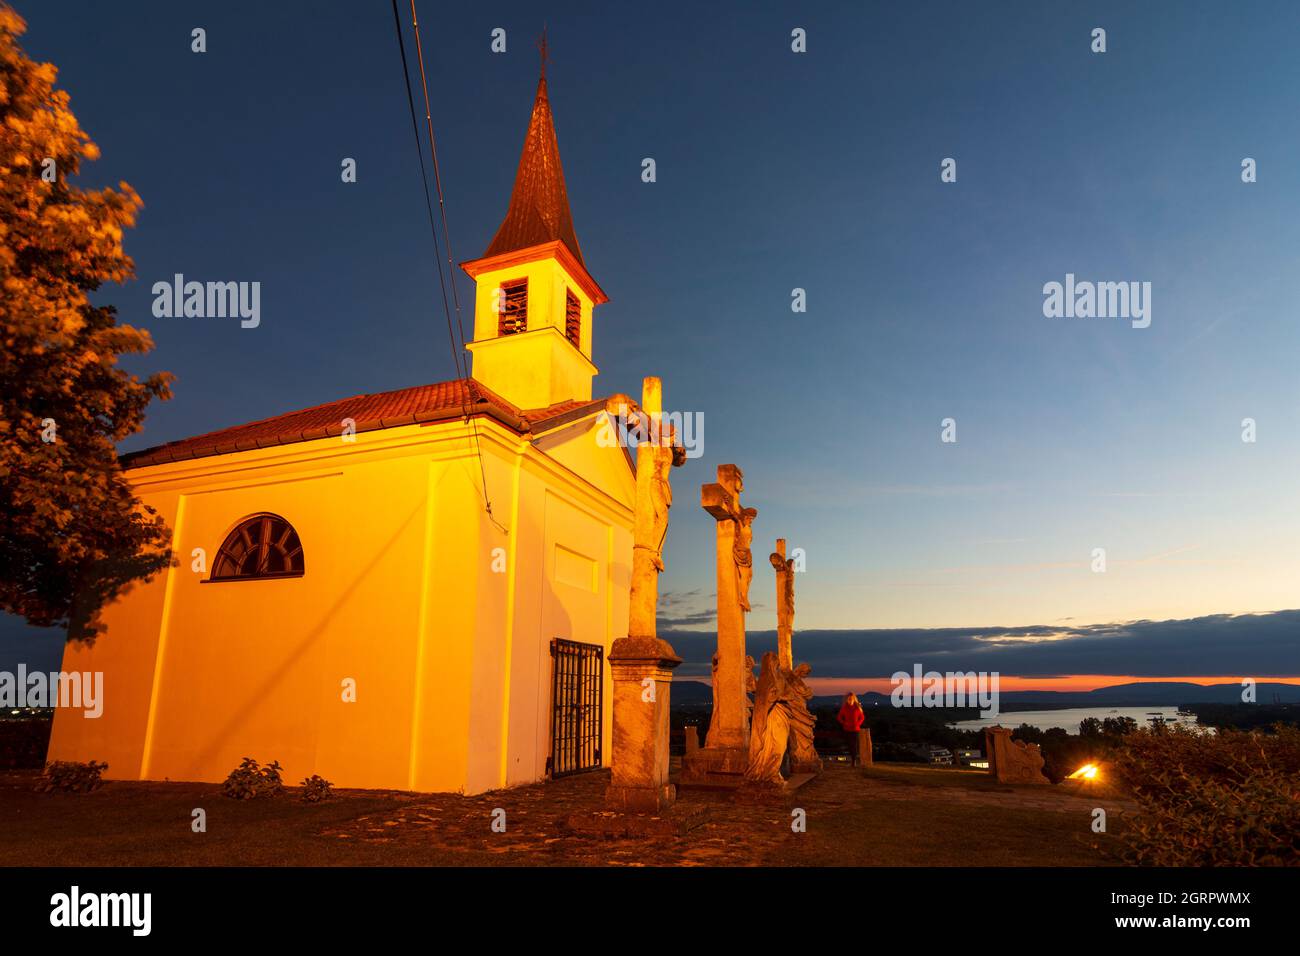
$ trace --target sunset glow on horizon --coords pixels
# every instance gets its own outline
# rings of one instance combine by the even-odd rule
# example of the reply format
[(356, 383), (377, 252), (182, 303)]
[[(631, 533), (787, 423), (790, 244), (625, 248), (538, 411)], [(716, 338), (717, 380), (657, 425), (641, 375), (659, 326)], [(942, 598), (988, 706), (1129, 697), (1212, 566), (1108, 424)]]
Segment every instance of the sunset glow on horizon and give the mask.
[[(1246, 678), (1236, 676), (1152, 677), (1105, 675), (1069, 675), (1058, 677), (1023, 677), (1008, 675), (999, 675), (999, 687), (1000, 691), (1047, 691), (1067, 693), (1081, 693), (1102, 688), (1132, 683), (1189, 683), (1205, 686), (1224, 684), (1237, 684)], [(895, 688), (889, 678), (872, 677), (862, 678), (822, 678), (810, 677), (806, 681), (817, 695), (874, 692), (887, 695)], [(1258, 683), (1278, 683), (1300, 686), (1300, 676), (1277, 677), (1265, 676), (1252, 678)], [(700, 683), (709, 683), (704, 680), (694, 679)]]
[[(1000, 691), (1048, 691), (1068, 693), (1080, 693), (1107, 687), (1132, 683), (1192, 683), (1204, 686), (1241, 682), (1245, 678), (1230, 676), (1206, 677), (1146, 677), (1107, 675), (1070, 675), (1058, 677), (1021, 677), (1009, 675), (999, 675), (999, 687)], [(894, 687), (889, 678), (830, 678), (818, 679), (814, 677), (807, 681), (817, 694), (824, 694), (872, 691), (888, 695)], [(1300, 677), (1255, 677), (1255, 681), (1300, 685)]]

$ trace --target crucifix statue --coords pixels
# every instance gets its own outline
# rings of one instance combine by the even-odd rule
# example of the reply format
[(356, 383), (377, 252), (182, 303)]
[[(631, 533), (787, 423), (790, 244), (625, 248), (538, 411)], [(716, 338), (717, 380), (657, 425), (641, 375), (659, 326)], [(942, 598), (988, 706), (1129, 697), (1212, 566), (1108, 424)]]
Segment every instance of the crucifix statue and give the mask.
[(792, 649), (792, 636), (794, 612), (794, 560), (786, 558), (786, 539), (777, 539), (775, 552), (770, 555), (770, 561), (776, 573), (778, 641), (778, 653), (779, 663), (782, 668), (789, 669), (793, 668)]
[(752, 523), (757, 514), (757, 509), (743, 507), (739, 498), (744, 488), (742, 470), (734, 464), (723, 464), (717, 468), (717, 482), (702, 486), (701, 506), (716, 520), (718, 613), (717, 678), (717, 703), (705, 748), (743, 749), (747, 757), (749, 732), (744, 614), (749, 609), (748, 590), (752, 575)]
[(664, 570), (663, 551), (672, 499), (669, 476), (671, 468), (685, 463), (685, 449), (677, 443), (673, 428), (661, 422), (662, 406), (662, 387), (659, 378), (646, 377), (640, 406), (621, 406), (628, 414), (640, 418), (641, 433), (650, 439), (639, 442), (636, 451), (636, 510), (634, 516), (632, 574), (628, 632), (630, 637), (657, 637), (656, 616), (658, 577)]
[(735, 546), (733, 550), (733, 557), (736, 565), (738, 598), (742, 610), (749, 613), (752, 609), (749, 600), (749, 589), (753, 576), (752, 537), (752, 523), (757, 514), (757, 510), (752, 508), (743, 508), (740, 512), (737, 522)]
[(778, 637), (777, 668), (792, 689), (785, 706), (788, 712), (788, 745), (793, 773), (817, 773), (823, 767), (814, 745), (815, 717), (807, 710), (807, 702), (813, 695), (804, 680), (812, 670), (806, 662), (795, 667), (793, 663), (792, 642), (794, 611), (794, 588), (795, 560), (786, 558), (786, 539), (777, 539), (775, 552), (770, 555), (770, 561), (776, 573)]
[(634, 422), (643, 438), (636, 446), (636, 489), (632, 531), (632, 563), (627, 636), (614, 641), (608, 657), (613, 685), (611, 776), (605, 797), (607, 806), (621, 811), (660, 812), (673, 803), (677, 790), (669, 781), (669, 716), (672, 670), (682, 662), (671, 646), (657, 636), (656, 609), (659, 575), (664, 569), (663, 551), (672, 499), (669, 477), (671, 468), (685, 463), (685, 449), (678, 445), (673, 429), (662, 422), (662, 385), (657, 377), (645, 377), (640, 407), (621, 394), (610, 399), (606, 410), (627, 425)]

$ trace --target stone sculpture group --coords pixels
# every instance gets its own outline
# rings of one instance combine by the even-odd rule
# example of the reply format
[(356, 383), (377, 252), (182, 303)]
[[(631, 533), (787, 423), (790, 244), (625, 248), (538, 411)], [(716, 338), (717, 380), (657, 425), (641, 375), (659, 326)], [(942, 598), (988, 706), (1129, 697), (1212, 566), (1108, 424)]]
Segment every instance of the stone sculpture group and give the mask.
[[(793, 665), (794, 562), (786, 558), (783, 538), (770, 558), (777, 575), (778, 653), (764, 653), (760, 673), (755, 680), (753, 658), (745, 652), (745, 614), (751, 610), (749, 591), (753, 577), (753, 525), (758, 510), (741, 505), (744, 475), (736, 464), (719, 465), (716, 482), (703, 485), (700, 504), (716, 521), (717, 649), (713, 657), (713, 711), (704, 746), (688, 749), (682, 765), (682, 782), (783, 790), (788, 773), (816, 773), (822, 766), (814, 746), (814, 718), (806, 706), (812, 694), (805, 680), (811, 669), (807, 664)], [(681, 662), (670, 645), (657, 636), (656, 615), (658, 576), (665, 569), (662, 552), (672, 500), (669, 472), (685, 458), (671, 428), (659, 428), (663, 396), (658, 378), (646, 378), (639, 407), (623, 395), (611, 400), (610, 413), (633, 416), (655, 440), (638, 443), (629, 634), (614, 642), (609, 658), (614, 688), (612, 779), (606, 794), (607, 805), (623, 810), (660, 811), (675, 801), (675, 789), (668, 781), (668, 717), (672, 669)]]
[[(753, 792), (782, 792), (792, 776), (818, 773), (823, 767), (814, 745), (815, 718), (806, 705), (813, 695), (806, 680), (812, 668), (792, 661), (795, 562), (786, 555), (786, 540), (778, 539), (769, 560), (776, 574), (778, 650), (763, 654), (757, 679), (754, 659), (745, 652), (745, 614), (751, 610), (749, 591), (753, 578), (753, 526), (758, 510), (741, 504), (745, 476), (736, 464), (718, 465), (717, 481), (701, 486), (701, 506), (716, 521), (717, 647), (712, 657), (713, 710), (703, 747), (690, 727), (680, 780), (683, 784), (734, 787)], [(607, 805), (620, 810), (660, 812), (675, 802), (676, 790), (669, 782), (669, 704), (672, 670), (682, 662), (669, 644), (657, 636), (656, 611), (659, 575), (664, 569), (663, 551), (672, 499), (669, 473), (686, 459), (671, 427), (662, 425), (662, 392), (658, 378), (645, 378), (640, 406), (621, 394), (609, 400), (608, 413), (633, 419), (622, 424), (654, 437), (637, 443), (633, 553), (628, 636), (614, 642), (609, 657), (613, 682), (612, 778), (606, 794)], [(992, 727), (985, 734), (991, 772), (1003, 783), (1047, 784), (1038, 747), (1014, 741), (1008, 728)]]

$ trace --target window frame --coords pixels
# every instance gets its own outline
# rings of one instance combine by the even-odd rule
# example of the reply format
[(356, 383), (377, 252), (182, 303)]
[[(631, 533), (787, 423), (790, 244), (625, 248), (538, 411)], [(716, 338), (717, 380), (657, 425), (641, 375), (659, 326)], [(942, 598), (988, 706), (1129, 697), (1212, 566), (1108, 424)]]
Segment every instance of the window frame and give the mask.
[[(498, 314), (497, 337), (503, 337), (528, 331), (529, 285), (527, 275), (520, 278), (502, 282), (499, 287), (502, 294), (500, 301), (501, 308)], [(517, 293), (520, 289), (523, 293), (516, 298), (517, 305), (513, 310), (510, 308), (512, 293)]]
[(566, 287), (565, 336), (566, 340), (581, 351), (582, 345), (582, 301), (572, 290)]
[[(305, 547), (295, 526), (281, 515), (270, 512), (257, 512), (240, 519), (225, 535), (214, 557), (209, 574), (201, 583), (218, 583), (299, 578), (305, 576)], [(297, 556), (299, 567), (283, 571), (269, 571), (261, 570), (247, 574), (217, 574), (223, 561), (229, 561), (237, 569), (246, 561), (249, 553), (255, 547), (258, 552), (257, 566), (264, 569), (273, 548), (280, 552), (286, 564), (292, 564)], [(247, 531), (256, 521), (261, 523), (258, 540), (254, 543)], [(232, 542), (245, 543), (247, 547), (242, 554), (236, 555), (228, 549)], [(271, 535), (277, 521), (283, 525), (283, 530), (276, 536)], [(285, 548), (292, 538), (298, 545), (290, 551)]]

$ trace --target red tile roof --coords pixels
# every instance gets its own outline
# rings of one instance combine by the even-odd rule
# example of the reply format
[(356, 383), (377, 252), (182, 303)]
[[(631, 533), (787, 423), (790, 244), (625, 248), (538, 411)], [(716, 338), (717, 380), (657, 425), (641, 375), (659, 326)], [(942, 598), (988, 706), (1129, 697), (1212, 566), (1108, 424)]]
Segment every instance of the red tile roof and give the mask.
[(542, 430), (582, 416), (604, 407), (604, 398), (587, 402), (569, 401), (541, 409), (521, 410), (473, 379), (461, 379), (376, 394), (363, 394), (122, 455), (123, 467), (134, 468), (313, 440), (342, 434), (344, 419), (353, 419), (357, 433), (420, 423), (453, 420), (467, 415), (491, 417), (520, 434)]

